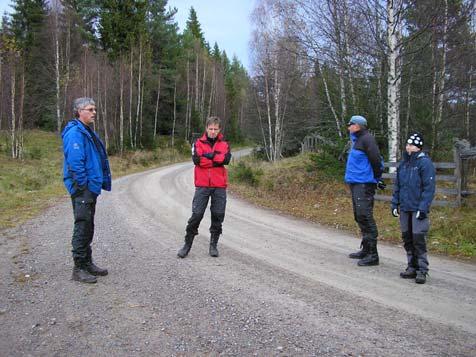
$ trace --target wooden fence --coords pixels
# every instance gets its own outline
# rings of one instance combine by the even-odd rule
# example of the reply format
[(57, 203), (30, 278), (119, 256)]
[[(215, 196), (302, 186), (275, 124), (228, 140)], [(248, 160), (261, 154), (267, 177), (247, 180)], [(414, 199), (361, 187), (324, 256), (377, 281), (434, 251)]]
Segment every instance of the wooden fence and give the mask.
[[(474, 173), (476, 173), (476, 147), (470, 147), (470, 143), (465, 140), (456, 140), (453, 152), (453, 162), (436, 162), (434, 165), (437, 171), (436, 180), (436, 194), (445, 199), (437, 199), (433, 201), (432, 205), (439, 206), (460, 207), (462, 203), (462, 198), (476, 194), (476, 191), (471, 191), (468, 187), (468, 181), (471, 176), (474, 180)], [(336, 145), (328, 139), (317, 134), (311, 134), (306, 136), (301, 144), (301, 152), (316, 151), (324, 146), (332, 147)], [(376, 194), (374, 199), (382, 201), (391, 201), (391, 196), (383, 194)], [(394, 180), (396, 175), (396, 169), (395, 172), (387, 172), (383, 174), (383, 178)], [(386, 162), (384, 165), (386, 169), (395, 168), (399, 165), (399, 162)], [(340, 155), (339, 160), (344, 157), (350, 147), (350, 140), (348, 144)], [(387, 191), (391, 191), (393, 187), (393, 183), (387, 185)], [(473, 174), (471, 175), (470, 167), (473, 167)], [(446, 174), (440, 173), (444, 170)]]
[[(437, 200), (433, 200), (432, 205), (437, 206), (459, 207), (461, 204), (463, 192), (462, 187), (462, 162), (459, 151), (455, 148), (454, 151), (454, 162), (436, 162), (434, 165), (437, 171), (436, 180), (436, 194), (440, 194), (444, 196), (450, 196), (454, 199)], [(392, 197), (387, 195), (376, 194), (374, 199), (382, 201), (391, 201)], [(392, 179), (392, 183), (396, 176), (396, 172), (385, 173), (381, 176), (386, 179)], [(400, 164), (397, 162), (386, 162), (384, 164), (385, 168), (395, 168)], [(445, 174), (439, 174), (437, 170), (452, 170), (454, 173), (449, 175)], [(450, 182), (452, 187), (439, 187), (438, 182)], [(388, 185), (388, 189), (391, 190), (393, 185)]]

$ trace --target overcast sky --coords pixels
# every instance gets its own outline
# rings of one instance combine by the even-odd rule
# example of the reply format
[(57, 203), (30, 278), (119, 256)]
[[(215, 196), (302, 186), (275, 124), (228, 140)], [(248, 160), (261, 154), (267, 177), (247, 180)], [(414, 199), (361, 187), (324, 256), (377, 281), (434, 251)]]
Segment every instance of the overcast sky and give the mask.
[[(206, 41), (213, 47), (214, 43), (217, 42), (221, 50), (225, 50), (230, 60), (235, 53), (244, 66), (249, 69), (249, 54), (250, 25), (249, 17), (256, 0), (168, 0), (168, 6), (177, 8), (178, 12), (175, 17), (181, 31), (185, 26), (186, 21), (189, 15), (190, 7), (193, 6), (197, 13), (198, 19), (202, 27)], [(12, 0), (0, 0), (0, 13), (3, 14), (6, 10), (9, 14), (13, 9), (9, 6)]]
[(176, 7), (178, 11), (175, 18), (182, 31), (189, 15), (190, 6), (193, 6), (197, 13), (198, 19), (202, 27), (206, 39), (213, 47), (215, 40), (218, 44), (220, 49), (224, 49), (231, 60), (234, 53), (246, 68), (249, 68), (249, 42), (251, 34), (251, 30), (249, 18), (256, 0), (169, 0), (168, 4), (172, 7)]

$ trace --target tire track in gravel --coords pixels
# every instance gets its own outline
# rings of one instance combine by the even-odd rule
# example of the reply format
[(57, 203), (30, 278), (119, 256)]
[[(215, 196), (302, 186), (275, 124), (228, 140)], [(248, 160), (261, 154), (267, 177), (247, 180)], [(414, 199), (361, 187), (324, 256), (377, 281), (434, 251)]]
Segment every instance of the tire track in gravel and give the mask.
[[(190, 215), (193, 192), (193, 165), (187, 163), (174, 165), (114, 180), (113, 192), (102, 195), (98, 201), (94, 250), (97, 262), (108, 267), (111, 273), (91, 287), (68, 280), (71, 272), (70, 241), (72, 225), (72, 209), (68, 200), (49, 209), (41, 216), (16, 229), (3, 232), (0, 236), (0, 355), (139, 356), (212, 355), (364, 356), (430, 355), (473, 356), (476, 349), (475, 322), (476, 270), (474, 265), (430, 256), (431, 277), (426, 285), (420, 286), (398, 277), (404, 258), (402, 248), (380, 245), (381, 266), (361, 269), (346, 255), (358, 246), (358, 240), (345, 233), (261, 209), (229, 196), (223, 236), (219, 242), (220, 258), (208, 257), (208, 229), (210, 218), (207, 212), (191, 252), (186, 259), (176, 259), (176, 253), (182, 244), (186, 221)], [(20, 283), (18, 276), (32, 276)]]
[[(404, 251), (400, 248), (381, 244), (379, 249), (381, 264), (376, 267), (356, 267), (356, 261), (347, 258), (347, 254), (357, 248), (358, 241), (347, 234), (289, 217), (278, 215), (274, 212), (258, 208), (240, 200), (229, 198), (224, 226), (224, 233), (219, 245), (228, 247), (271, 265), (287, 270), (304, 278), (313, 280), (367, 299), (450, 326), (457, 327), (476, 334), (476, 266), (437, 257), (430, 256), (430, 278), (428, 284), (421, 286), (398, 277), (399, 272), (404, 266)], [(189, 164), (180, 164), (143, 176), (132, 185), (129, 198), (149, 212), (154, 212), (157, 218), (180, 236), (190, 214), (191, 198), (193, 196), (192, 173), (193, 166)], [(200, 228), (200, 234), (206, 239), (210, 218), (206, 214)], [(191, 255), (195, 254), (192, 247)]]

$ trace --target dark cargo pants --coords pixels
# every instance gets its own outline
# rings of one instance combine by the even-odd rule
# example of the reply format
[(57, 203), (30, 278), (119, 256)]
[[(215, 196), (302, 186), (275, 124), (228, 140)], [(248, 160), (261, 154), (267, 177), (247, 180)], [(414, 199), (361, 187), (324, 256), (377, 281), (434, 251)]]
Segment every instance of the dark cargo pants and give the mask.
[(352, 196), (354, 218), (358, 225), (361, 231), (363, 240), (370, 242), (377, 242), (378, 232), (377, 226), (373, 216), (374, 198), (376, 186), (377, 185), (369, 183), (367, 184), (349, 184)]
[(210, 208), (211, 214), (211, 221), (210, 232), (212, 236), (219, 236), (222, 232), (222, 225), (225, 216), (226, 200), (226, 189), (224, 188), (196, 187), (192, 205), (192, 215), (188, 221), (186, 229), (186, 234), (189, 236), (194, 236), (198, 234), (198, 229), (208, 204), (209, 199), (211, 198), (211, 204)]
[(424, 273), (427, 273), (429, 264), (427, 254), (426, 240), (429, 229), (429, 219), (428, 217), (422, 220), (416, 219), (416, 212), (402, 212), (400, 214), (400, 224), (404, 246), (407, 256), (408, 268), (410, 271), (414, 271), (418, 270)]
[(76, 266), (81, 267), (86, 263), (91, 261), (92, 254), (91, 245), (94, 233), (94, 220), (97, 195), (88, 190), (86, 190), (77, 195), (73, 196), (72, 200), (74, 219), (74, 226), (72, 240), (72, 254)]

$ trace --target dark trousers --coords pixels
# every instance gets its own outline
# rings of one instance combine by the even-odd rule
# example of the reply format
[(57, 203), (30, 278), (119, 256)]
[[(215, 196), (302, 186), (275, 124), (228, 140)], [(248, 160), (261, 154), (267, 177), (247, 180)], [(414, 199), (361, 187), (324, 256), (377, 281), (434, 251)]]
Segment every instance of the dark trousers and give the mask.
[(81, 267), (92, 260), (92, 254), (91, 245), (94, 233), (94, 220), (97, 197), (97, 195), (87, 190), (86, 190), (77, 195), (72, 197), (72, 201), (74, 218), (74, 226), (72, 240), (72, 254), (76, 266)]
[(407, 255), (408, 269), (412, 271), (419, 270), (427, 274), (429, 264), (427, 254), (426, 240), (429, 229), (429, 219), (428, 217), (422, 220), (416, 219), (416, 212), (406, 212), (402, 211), (400, 214), (400, 225), (402, 233), (402, 237), (404, 244), (404, 248)]
[(369, 242), (377, 242), (378, 232), (376, 224), (373, 215), (374, 199), (376, 184), (349, 184), (352, 196), (354, 218), (358, 225), (361, 231), (363, 239)]
[(211, 199), (211, 204), (210, 208), (211, 214), (211, 221), (210, 232), (212, 236), (219, 236), (222, 232), (222, 225), (225, 216), (226, 200), (226, 188), (196, 187), (192, 205), (192, 215), (188, 221), (186, 232), (187, 236), (194, 236), (198, 234), (198, 229), (208, 204), (210, 197)]

